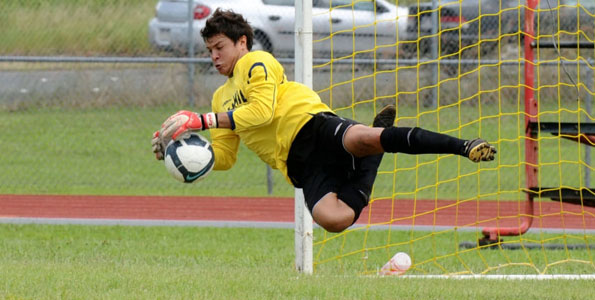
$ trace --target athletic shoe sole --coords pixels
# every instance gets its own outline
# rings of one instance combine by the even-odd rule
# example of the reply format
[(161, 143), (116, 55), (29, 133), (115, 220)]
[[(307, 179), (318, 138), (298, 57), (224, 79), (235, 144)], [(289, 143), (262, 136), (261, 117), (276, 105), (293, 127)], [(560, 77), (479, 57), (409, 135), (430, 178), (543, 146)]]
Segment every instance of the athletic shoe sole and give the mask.
[(467, 146), (465, 151), (466, 155), (471, 161), (475, 162), (486, 161), (490, 161), (494, 160), (496, 151), (495, 147), (491, 146), (489, 143), (482, 139), (477, 139), (471, 140), (466, 142)]
[(373, 127), (381, 127), (386, 128), (391, 127), (395, 124), (394, 123), (396, 116), (396, 109), (394, 105), (386, 105), (375, 117), (373, 123)]

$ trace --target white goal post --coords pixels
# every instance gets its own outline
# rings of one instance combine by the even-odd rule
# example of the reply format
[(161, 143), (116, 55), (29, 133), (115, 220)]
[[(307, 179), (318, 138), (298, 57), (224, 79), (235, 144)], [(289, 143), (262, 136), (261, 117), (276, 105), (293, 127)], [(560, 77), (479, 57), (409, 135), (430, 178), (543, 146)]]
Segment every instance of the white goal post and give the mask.
[[(295, 81), (300, 82), (311, 88), (313, 81), (312, 69), (313, 65), (312, 55), (312, 0), (295, 0), (295, 77)], [(302, 189), (295, 189), (295, 212), (294, 226), (295, 228), (295, 266), (298, 271), (307, 274), (312, 274), (313, 270), (313, 220), (305, 205)]]

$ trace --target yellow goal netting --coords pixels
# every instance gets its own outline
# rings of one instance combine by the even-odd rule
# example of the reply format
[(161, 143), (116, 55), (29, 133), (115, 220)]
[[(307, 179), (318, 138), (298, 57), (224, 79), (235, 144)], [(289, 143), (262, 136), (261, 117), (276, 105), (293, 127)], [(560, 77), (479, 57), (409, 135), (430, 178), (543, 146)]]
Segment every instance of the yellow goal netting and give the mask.
[(498, 148), (495, 162), (475, 164), (461, 157), (450, 155), (427, 155), (385, 154), (377, 178), (369, 205), (354, 226), (339, 234), (330, 234), (318, 229), (314, 233), (314, 272), (354, 272), (373, 274), (398, 251), (408, 252), (414, 263), (408, 274), (432, 275), (494, 274), (595, 274), (595, 192), (591, 150), (595, 142), (594, 112), (595, 6), (594, 1), (448, 1), (319, 0), (313, 2), (314, 48), (314, 89), (338, 114), (369, 124), (383, 105), (392, 104), (397, 107), (396, 126), (421, 127), (467, 139), (482, 137)]

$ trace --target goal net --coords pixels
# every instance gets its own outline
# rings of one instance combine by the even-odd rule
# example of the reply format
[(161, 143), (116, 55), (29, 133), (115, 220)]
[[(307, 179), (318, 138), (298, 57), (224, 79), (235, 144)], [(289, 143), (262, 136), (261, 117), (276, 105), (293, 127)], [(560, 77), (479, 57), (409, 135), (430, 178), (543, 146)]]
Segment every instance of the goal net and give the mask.
[(496, 161), (476, 164), (462, 157), (451, 155), (428, 155), (384, 154), (370, 202), (354, 226), (336, 235), (315, 227), (312, 251), (312, 264), (315, 273), (352, 273), (373, 274), (397, 252), (407, 252), (413, 260), (409, 275), (545, 274), (594, 274), (595, 215), (591, 153), (595, 140), (593, 123), (594, 81), (595, 4), (591, 1), (453, 1), (315, 0), (310, 3), (296, 0), (296, 7), (311, 5), (312, 43), (312, 86), (339, 115), (368, 124), (382, 107), (390, 103), (397, 107), (396, 126), (420, 127), (467, 139), (482, 137), (498, 148)]

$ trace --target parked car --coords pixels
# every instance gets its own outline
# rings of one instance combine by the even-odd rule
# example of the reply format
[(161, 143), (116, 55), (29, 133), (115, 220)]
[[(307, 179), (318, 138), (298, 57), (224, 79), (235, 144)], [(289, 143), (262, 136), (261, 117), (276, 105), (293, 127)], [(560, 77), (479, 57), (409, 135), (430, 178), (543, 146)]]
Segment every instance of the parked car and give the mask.
[[(384, 0), (376, 0), (358, 1), (354, 3), (350, 0), (314, 0), (312, 13), (314, 48), (315, 56), (328, 56), (331, 52), (335, 55), (373, 49), (386, 48), (394, 53), (398, 34), (403, 37), (407, 24), (407, 8), (396, 6)], [(193, 10), (193, 40), (197, 54), (205, 54), (206, 49), (199, 30), (204, 27), (206, 19), (218, 8), (230, 9), (243, 14), (252, 26), (255, 33), (253, 49), (269, 51), (278, 56), (292, 56), (294, 52), (294, 0), (195, 0)], [(162, 0), (157, 3), (155, 16), (149, 23), (149, 39), (151, 44), (158, 49), (186, 53), (189, 45), (188, 32), (188, 2), (184, 0)]]
[[(416, 3), (408, 7), (408, 20), (406, 30), (405, 40), (411, 42), (404, 43), (403, 50), (409, 54), (408, 56), (416, 56), (419, 48), (419, 55), (423, 56), (430, 53), (434, 39), (431, 37), (437, 33), (440, 37), (440, 55), (457, 52), (459, 45), (459, 37), (460, 29), (465, 29), (468, 27), (467, 20), (458, 14), (459, 10), (443, 6), (434, 7), (432, 2), (426, 3)], [(435, 11), (439, 17), (435, 25), (432, 19)], [(435, 32), (432, 28), (436, 26)]]
[[(595, 20), (594, 16), (595, 12), (595, 0), (540, 0), (537, 8), (538, 10), (535, 14), (535, 29), (538, 30), (540, 35), (550, 35), (559, 31), (575, 32), (580, 29), (587, 33), (587, 36), (592, 37)], [(524, 18), (524, 9), (521, 12), (521, 18)], [(567, 36), (564, 38), (571, 38)]]

